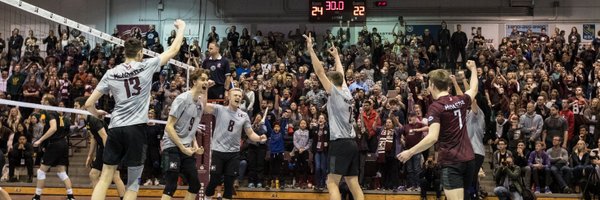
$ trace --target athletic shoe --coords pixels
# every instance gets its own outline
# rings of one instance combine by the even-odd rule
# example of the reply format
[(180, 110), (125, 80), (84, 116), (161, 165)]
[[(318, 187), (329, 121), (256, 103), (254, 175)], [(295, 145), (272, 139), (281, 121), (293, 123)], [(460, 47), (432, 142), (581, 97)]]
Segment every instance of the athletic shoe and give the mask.
[(552, 192), (547, 185), (544, 190), (545, 190), (545, 194), (552, 194)]
[(34, 200), (40, 200), (41, 199), (40, 195), (33, 195), (35, 196), (31, 199)]
[(404, 186), (398, 186), (397, 189), (397, 191), (407, 191), (406, 187)]
[(147, 186), (153, 185), (153, 184), (152, 180), (149, 179), (142, 185)]
[(540, 189), (541, 188), (537, 187), (536, 186), (534, 194), (535, 193), (536, 194), (540, 194)]
[(67, 195), (67, 199), (65, 200), (76, 200), (73, 195)]
[(254, 183), (249, 183), (248, 186), (248, 188), (255, 188), (255, 187)]
[(256, 188), (263, 188), (263, 187), (262, 183), (258, 183), (256, 186)]
[(564, 186), (566, 187), (563, 189), (563, 192), (568, 194), (572, 193), (572, 191), (568, 186)]
[(161, 185), (160, 184), (159, 180), (157, 179), (154, 180), (154, 185), (157, 186)]
[(237, 180), (234, 180), (234, 188), (239, 188), (239, 180), (235, 179)]

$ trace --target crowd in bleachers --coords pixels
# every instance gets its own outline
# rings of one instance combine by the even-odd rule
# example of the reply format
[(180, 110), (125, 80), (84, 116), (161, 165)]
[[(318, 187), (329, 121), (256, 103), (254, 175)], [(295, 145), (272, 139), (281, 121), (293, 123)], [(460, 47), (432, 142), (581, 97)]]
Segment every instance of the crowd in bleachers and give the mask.
[[(373, 26), (370, 32), (366, 26), (356, 35), (351, 35), (348, 27), (340, 27), (338, 32), (310, 33), (317, 38), (315, 47), (327, 69), (335, 63), (325, 50), (333, 46), (339, 47), (347, 81), (356, 103), (354, 111), (361, 164), (359, 180), (364, 189), (420, 191), (434, 181), (437, 173), (435, 149), (424, 153), (421, 161), (411, 166), (399, 162), (395, 155), (415, 144), (427, 133), (427, 107), (433, 100), (427, 89), (427, 71), (443, 68), (451, 70), (457, 83), (477, 75), (480, 85), (476, 101), (484, 116), (484, 145), (493, 150), (493, 162), (482, 167), (493, 167), (499, 194), (503, 187), (513, 193), (514, 184), (537, 193), (566, 193), (582, 191), (589, 177), (597, 176), (595, 168), (599, 163), (600, 121), (600, 34), (590, 43), (583, 43), (575, 26), (568, 34), (557, 28), (549, 34), (543, 28), (540, 33), (512, 31), (497, 47), (488, 44), (479, 30), (470, 41), (458, 27), (452, 34), (443, 22), (440, 32), (409, 35), (394, 30), (394, 41), (385, 40)], [(326, 175), (328, 133), (326, 103), (327, 95), (314, 74), (302, 35), (310, 32), (298, 29), (287, 34), (272, 32), (251, 34), (245, 28), (239, 33), (234, 25), (223, 33), (217, 33), (214, 26), (206, 37), (220, 52), (221, 57), (206, 53), (207, 48), (201, 46), (199, 40), (185, 41), (176, 59), (191, 65), (211, 70), (211, 77), (232, 76), (224, 88), (239, 87), (245, 92), (241, 108), (249, 114), (257, 126), (262, 116), (267, 115), (269, 143), (257, 144), (243, 138), (239, 183), (244, 187), (290, 187), (323, 189)], [(105, 72), (124, 61), (123, 49), (106, 42), (90, 45), (84, 36), (73, 35), (71, 31), (58, 27), (58, 37), (51, 30), (46, 38), (35, 38), (31, 30), (24, 39), (16, 28), (5, 41), (0, 38), (0, 98), (39, 104), (43, 94), (54, 94), (60, 101), (62, 106), (72, 108), (74, 98), (90, 95)], [(0, 105), (0, 150), (7, 155), (11, 181), (14, 166), (28, 165), (30, 181), (32, 166), (37, 165), (42, 150), (31, 146), (42, 134), (43, 121), (37, 109)], [(154, 119), (167, 120), (171, 103), (178, 94), (186, 91), (186, 70), (168, 65), (155, 75), (150, 106)], [(160, 168), (159, 143), (163, 131), (148, 135), (151, 149), (143, 182), (147, 185), (160, 183)], [(170, 45), (174, 36), (160, 38), (153, 25), (147, 33), (133, 31), (131, 36), (144, 41), (145, 47), (158, 52), (163, 50), (161, 39)], [(71, 125), (72, 137), (87, 137), (84, 118), (76, 115), (64, 114), (65, 121)], [(518, 167), (525, 181), (505, 181), (506, 169)], [(461, 71), (467, 58), (475, 60), (478, 67), (476, 75)], [(106, 94), (98, 103), (97, 108), (109, 111), (115, 102)], [(210, 60), (219, 60), (223, 66), (212, 66)], [(123, 37), (116, 29), (112, 36)], [(39, 49), (43, 43), (47, 49)]]

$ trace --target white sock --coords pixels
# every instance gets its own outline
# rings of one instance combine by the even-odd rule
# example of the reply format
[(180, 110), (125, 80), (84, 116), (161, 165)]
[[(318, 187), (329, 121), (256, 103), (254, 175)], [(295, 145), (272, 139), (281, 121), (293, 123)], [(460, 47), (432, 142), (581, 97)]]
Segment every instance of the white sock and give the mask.
[(40, 188), (36, 188), (35, 193), (37, 195), (42, 195), (42, 190), (44, 189)]
[(68, 189), (66, 190), (68, 195), (72, 195), (73, 194), (73, 190), (72, 189)]

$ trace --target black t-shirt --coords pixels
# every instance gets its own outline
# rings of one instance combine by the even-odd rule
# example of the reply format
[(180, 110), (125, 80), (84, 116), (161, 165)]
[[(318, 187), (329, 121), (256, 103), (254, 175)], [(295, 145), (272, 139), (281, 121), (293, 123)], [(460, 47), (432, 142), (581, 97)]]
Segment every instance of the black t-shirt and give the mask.
[(43, 132), (44, 134), (49, 130), (50, 126), (50, 121), (52, 120), (56, 120), (56, 124), (57, 128), (56, 132), (45, 141), (50, 141), (62, 139), (66, 138), (67, 135), (69, 131), (69, 121), (65, 118), (61, 117), (57, 112), (53, 111), (44, 111), (42, 112), (42, 116), (41, 118), (45, 120), (44, 130)]
[(99, 118), (88, 115), (87, 120), (86, 118), (87, 124), (87, 128), (91, 133), (96, 141), (99, 149), (103, 149), (104, 148), (104, 144), (102, 139), (100, 135), (99, 136), (99, 131), (104, 128), (106, 128), (106, 124), (100, 119)]

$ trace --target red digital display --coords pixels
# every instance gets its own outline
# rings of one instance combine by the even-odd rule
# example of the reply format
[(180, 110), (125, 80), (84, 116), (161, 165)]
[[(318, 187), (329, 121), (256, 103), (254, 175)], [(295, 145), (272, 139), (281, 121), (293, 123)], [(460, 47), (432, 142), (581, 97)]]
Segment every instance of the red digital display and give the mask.
[(309, 21), (314, 22), (336, 22), (341, 20), (346, 21), (364, 22), (366, 19), (366, 9), (365, 0), (309, 0), (310, 12)]
[(330, 11), (343, 11), (344, 9), (344, 1), (325, 1), (325, 10)]
[(383, 7), (387, 6), (387, 1), (375, 1), (375, 6), (379, 7)]

